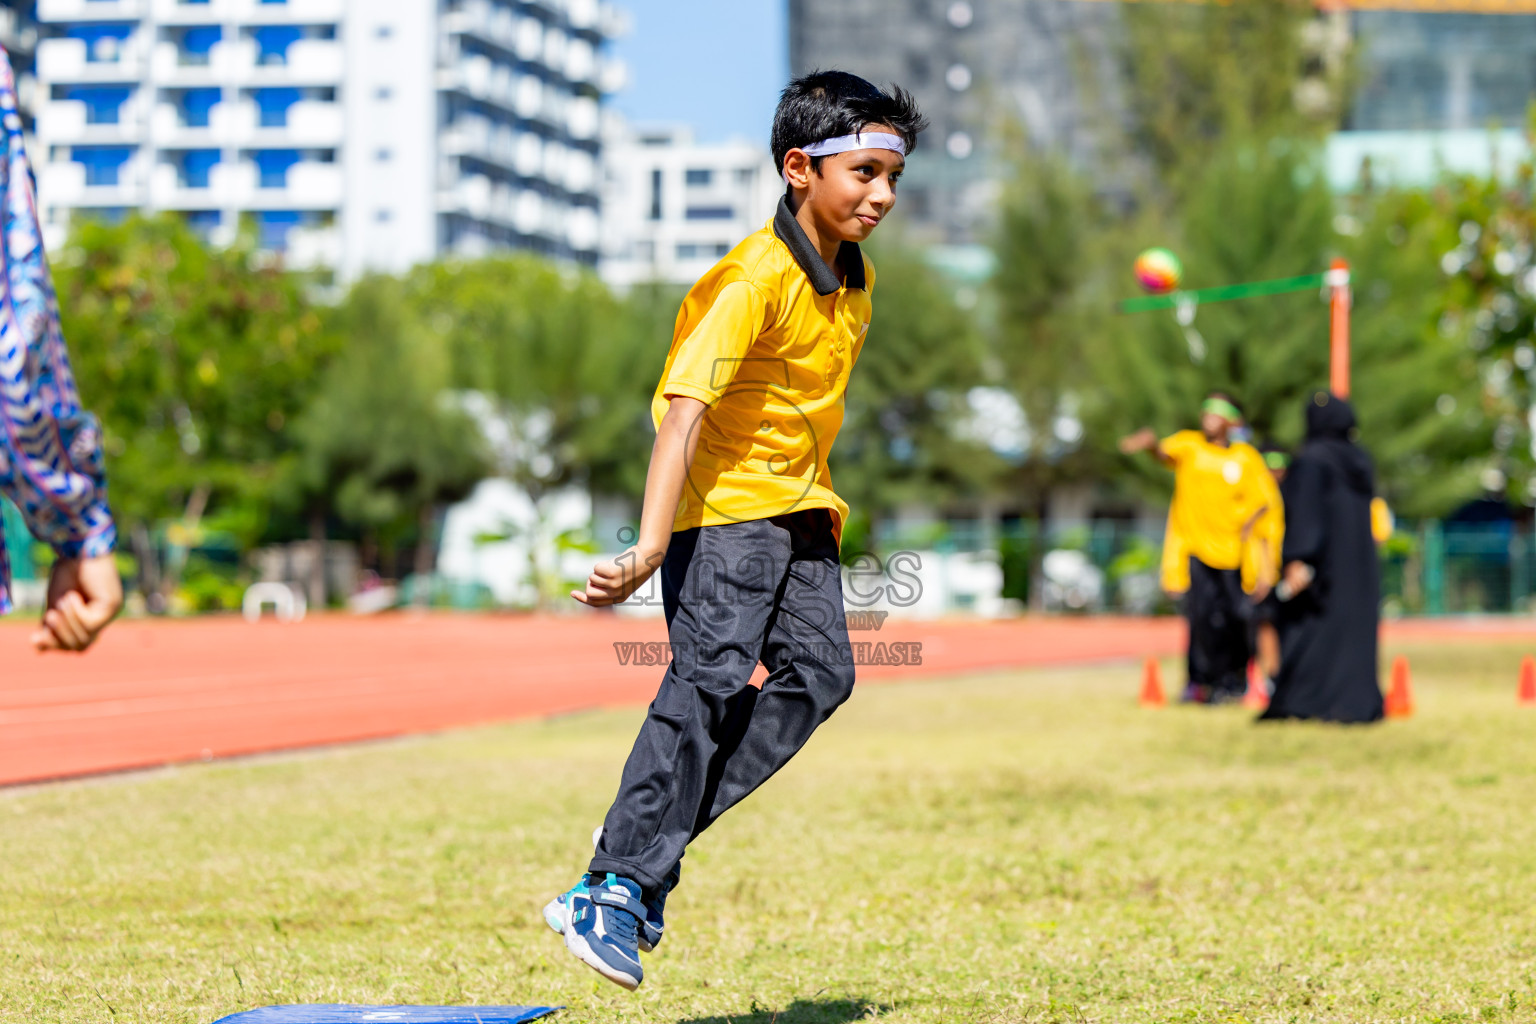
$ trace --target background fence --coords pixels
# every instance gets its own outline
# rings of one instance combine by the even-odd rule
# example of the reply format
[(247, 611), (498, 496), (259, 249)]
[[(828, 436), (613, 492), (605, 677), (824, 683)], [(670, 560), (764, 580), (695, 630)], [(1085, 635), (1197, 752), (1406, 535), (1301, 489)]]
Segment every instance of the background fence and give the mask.
[[(1011, 608), (1090, 613), (1150, 614), (1176, 610), (1158, 585), (1163, 529), (1162, 522), (1100, 519), (1083, 521), (1055, 520), (1043, 524), (1028, 520), (983, 521), (955, 520), (912, 526), (887, 526), (868, 539), (853, 542), (882, 558), (901, 550), (995, 559), (1001, 571), (1002, 596)], [(1384, 613), (1390, 616), (1536, 612), (1536, 527), (1511, 521), (1469, 523), (1431, 519), (1398, 522), (1394, 535), (1380, 548)], [(1, 499), (0, 507), (13, 574), (21, 581), (36, 575), (45, 553), (31, 540), (17, 511)], [(470, 596), (465, 586), (433, 578), (430, 604), (454, 607), (485, 607), (491, 602), (482, 585)], [(238, 591), (255, 576), (236, 552), (229, 552), (232, 561), (225, 573), (236, 599), (224, 607), (238, 607)], [(963, 598), (948, 602), (954, 612), (972, 608)], [(406, 599), (415, 596), (408, 579)], [(845, 545), (845, 562), (855, 554)]]
[[(1174, 609), (1157, 584), (1163, 536), (1162, 523), (1102, 519), (1040, 523), (1023, 519), (1002, 522), (956, 521), (878, 531), (871, 545), (878, 555), (900, 550), (934, 550), (940, 552), (995, 552), (1003, 573), (1003, 596), (1026, 606), (1054, 610), (1143, 614)], [(1509, 521), (1468, 523), (1430, 519), (1398, 522), (1394, 535), (1381, 548), (1383, 610), (1386, 615), (1431, 615), (1532, 612), (1536, 607), (1536, 537), (1532, 525)]]

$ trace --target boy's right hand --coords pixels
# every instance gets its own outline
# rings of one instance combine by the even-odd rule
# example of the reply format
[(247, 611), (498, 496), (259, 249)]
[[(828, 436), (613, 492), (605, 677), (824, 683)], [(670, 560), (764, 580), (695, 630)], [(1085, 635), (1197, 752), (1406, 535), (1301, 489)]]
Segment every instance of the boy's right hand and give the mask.
[(612, 560), (597, 563), (587, 581), (585, 590), (573, 590), (570, 595), (579, 602), (589, 606), (602, 607), (623, 602), (643, 585), (662, 564), (666, 552), (643, 552), (637, 547), (632, 547)]

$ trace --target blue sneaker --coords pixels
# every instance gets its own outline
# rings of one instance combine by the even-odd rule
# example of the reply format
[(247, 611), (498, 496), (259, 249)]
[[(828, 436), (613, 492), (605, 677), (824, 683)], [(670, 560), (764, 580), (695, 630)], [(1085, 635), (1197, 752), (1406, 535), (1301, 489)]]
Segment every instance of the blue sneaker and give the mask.
[(595, 876), (590, 876), (584, 891), (572, 890), (568, 893), (569, 920), (564, 930), (565, 945), (579, 959), (611, 981), (631, 991), (635, 990), (644, 979), (639, 957), (640, 923), (647, 913), (640, 899), (640, 887), (632, 881), (610, 873), (594, 885)]
[[(664, 912), (667, 896), (678, 883), (680, 876), (680, 866), (669, 873), (661, 893), (655, 901), (643, 901), (645, 912), (637, 945), (641, 952), (652, 953), (661, 940), (665, 929)], [(572, 889), (560, 894), (546, 904), (543, 910), (543, 917), (548, 926), (558, 934), (563, 934), (570, 923), (573, 901), (588, 891), (585, 875)]]
[[(644, 903), (646, 913), (642, 921), (638, 947), (643, 953), (651, 953), (660, 942), (664, 931), (664, 910), (668, 894), (679, 884), (681, 868), (679, 863), (668, 874), (663, 883), (663, 887), (657, 899)], [(562, 918), (556, 904), (562, 901), (568, 902), (569, 892), (558, 897), (545, 907), (545, 919), (556, 932), (563, 932), (563, 925), (557, 925), (556, 920), (568, 921), (568, 911)], [(604, 829), (600, 825), (592, 834), (592, 844), (595, 852), (599, 844)], [(584, 879), (577, 888), (584, 884)]]

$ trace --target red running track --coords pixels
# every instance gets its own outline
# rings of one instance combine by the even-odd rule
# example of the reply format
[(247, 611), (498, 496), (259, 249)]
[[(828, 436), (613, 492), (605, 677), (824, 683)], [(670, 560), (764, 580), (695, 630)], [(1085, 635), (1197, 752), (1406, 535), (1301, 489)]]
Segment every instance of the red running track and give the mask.
[[(620, 663), (614, 643), (665, 641), (662, 622), (598, 614), (560, 616), (391, 614), (372, 618), (320, 615), (298, 625), (248, 624), (238, 618), (120, 622), (86, 656), (36, 655), (26, 647), (27, 629), (0, 628), (0, 785), (428, 731), (488, 722), (557, 714), (592, 707), (646, 703), (654, 693), (661, 667)], [(921, 665), (865, 665), (859, 679), (869, 681), (944, 675), (1002, 667), (1026, 667), (1172, 655), (1182, 648), (1182, 624), (1175, 619), (1023, 619), (1000, 621), (887, 622), (881, 630), (854, 633), (854, 641), (921, 643)], [(1462, 627), (1422, 623), (1393, 632), (1431, 639), (1536, 638), (1532, 628), (1506, 624), (1473, 633)]]

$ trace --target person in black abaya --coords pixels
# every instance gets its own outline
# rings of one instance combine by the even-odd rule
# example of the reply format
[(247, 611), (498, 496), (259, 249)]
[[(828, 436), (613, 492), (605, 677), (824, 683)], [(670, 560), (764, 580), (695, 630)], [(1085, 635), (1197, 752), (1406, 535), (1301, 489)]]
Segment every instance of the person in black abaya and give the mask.
[(1370, 457), (1354, 442), (1356, 418), (1349, 402), (1319, 391), (1307, 405), (1307, 438), (1282, 484), (1285, 519), (1278, 625), (1281, 647), (1280, 670), (1265, 719), (1301, 718), (1345, 722), (1373, 722), (1383, 717), (1383, 700), (1378, 681), (1379, 567), (1370, 517), (1375, 478)]

